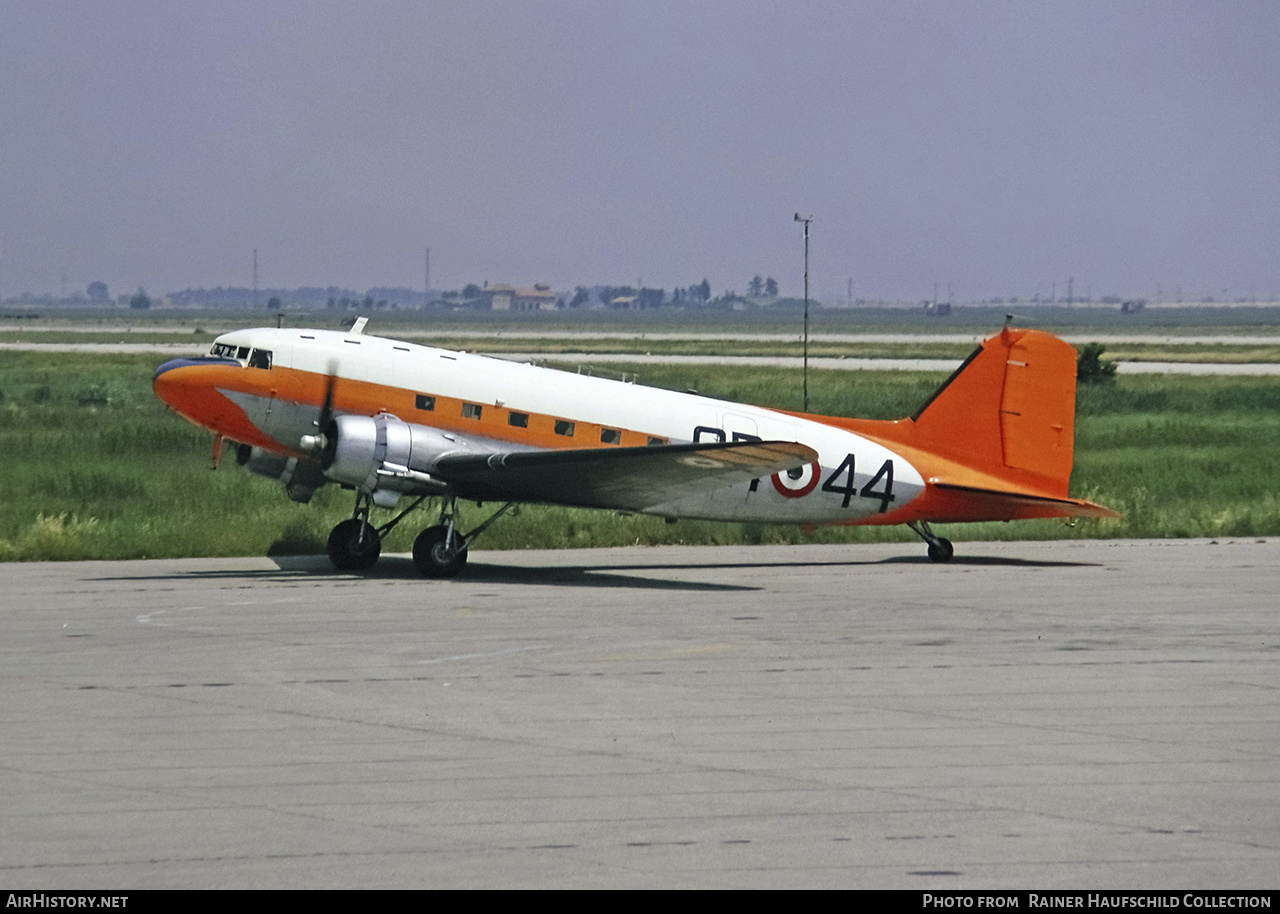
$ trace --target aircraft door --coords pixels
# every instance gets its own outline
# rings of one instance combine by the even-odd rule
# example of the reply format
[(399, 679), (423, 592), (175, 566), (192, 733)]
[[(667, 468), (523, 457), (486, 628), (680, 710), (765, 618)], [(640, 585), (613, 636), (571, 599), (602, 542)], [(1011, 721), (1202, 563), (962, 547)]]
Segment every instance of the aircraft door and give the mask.
[[(761, 440), (756, 422), (752, 417), (742, 414), (727, 411), (720, 414), (721, 427), (725, 433), (727, 441), (757, 441)], [(749, 485), (748, 493), (753, 493), (759, 490), (760, 479), (753, 479)]]
[(301, 395), (299, 380), (292, 368), (293, 356), (293, 344), (280, 341), (269, 354), (270, 366), (262, 366), (269, 381), (264, 431), (274, 439), (290, 447), (295, 447), (300, 435), (315, 433), (311, 423), (303, 416), (298, 402)]

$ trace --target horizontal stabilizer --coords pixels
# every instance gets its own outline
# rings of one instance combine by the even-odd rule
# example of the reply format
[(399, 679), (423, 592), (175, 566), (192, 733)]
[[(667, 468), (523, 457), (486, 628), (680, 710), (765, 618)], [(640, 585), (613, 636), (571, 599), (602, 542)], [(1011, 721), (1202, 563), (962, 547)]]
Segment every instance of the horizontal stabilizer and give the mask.
[(799, 467), (818, 459), (815, 450), (795, 442), (765, 441), (742, 441), (647, 447), (574, 449), (570, 450), (448, 455), (440, 458), (431, 474), (449, 483), (461, 496), (469, 500), (529, 502), (637, 511)]
[(1037, 495), (1032, 493), (986, 489), (935, 481), (933, 485), (938, 494), (932, 511), (946, 513), (948, 501), (955, 501), (955, 517), (932, 517), (937, 521), (952, 520), (956, 521), (1013, 520), (1040, 518), (1072, 517), (1115, 518), (1120, 517), (1117, 512), (1102, 505), (1084, 500)]

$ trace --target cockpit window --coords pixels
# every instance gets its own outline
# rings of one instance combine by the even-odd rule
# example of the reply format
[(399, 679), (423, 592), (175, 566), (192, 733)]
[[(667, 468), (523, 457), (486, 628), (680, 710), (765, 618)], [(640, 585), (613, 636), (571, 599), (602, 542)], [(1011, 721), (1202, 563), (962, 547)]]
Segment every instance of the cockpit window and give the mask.
[(213, 357), (232, 359), (247, 363), (249, 367), (264, 369), (270, 369), (272, 365), (272, 351), (263, 349), (252, 349), (248, 346), (237, 346), (233, 344), (215, 342), (210, 349), (209, 355)]

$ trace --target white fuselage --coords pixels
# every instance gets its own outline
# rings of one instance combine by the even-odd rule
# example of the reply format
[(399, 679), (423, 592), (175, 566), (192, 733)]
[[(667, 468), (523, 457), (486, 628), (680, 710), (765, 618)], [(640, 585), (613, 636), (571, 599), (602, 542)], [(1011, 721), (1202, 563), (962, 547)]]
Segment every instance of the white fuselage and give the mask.
[(285, 450), (295, 449), (301, 436), (315, 432), (316, 400), (296, 394), (309, 380), (336, 375), (338, 412), (342, 412), (344, 388), (357, 385), (362, 391), (386, 391), (385, 410), (405, 422), (443, 428), (479, 447), (507, 451), (550, 446), (567, 448), (601, 446), (599, 433), (594, 440), (573, 439), (533, 444), (521, 438), (520, 430), (491, 423), (469, 427), (460, 416), (414, 410), (413, 394), (480, 405), (500, 417), (514, 411), (538, 417), (559, 417), (591, 429), (615, 429), (673, 443), (761, 439), (804, 443), (819, 453), (817, 465), (646, 509), (646, 513), (673, 517), (808, 524), (851, 523), (871, 515), (901, 508), (925, 489), (919, 470), (898, 453), (845, 429), (764, 408), (459, 352), (453, 352), (371, 336), (330, 331), (257, 329), (226, 333), (215, 343), (269, 351), (278, 382), (269, 396), (224, 392), (243, 408), (250, 421)]

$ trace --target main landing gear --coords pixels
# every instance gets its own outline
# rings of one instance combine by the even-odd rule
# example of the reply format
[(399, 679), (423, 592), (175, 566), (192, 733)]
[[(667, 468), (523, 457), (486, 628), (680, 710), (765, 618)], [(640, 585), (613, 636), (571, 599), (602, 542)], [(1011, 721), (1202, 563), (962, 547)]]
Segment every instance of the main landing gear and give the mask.
[(337, 569), (345, 571), (363, 571), (375, 565), (381, 551), (381, 535), (362, 517), (353, 517), (338, 524), (332, 529), (327, 544), (327, 551), (332, 563)]
[[(447, 578), (456, 576), (466, 565), (469, 544), (492, 523), (514, 506), (507, 503), (476, 528), (464, 534), (457, 529), (456, 498), (450, 496), (443, 499), (438, 523), (422, 531), (414, 541), (413, 558), (416, 567), (427, 578)], [(332, 530), (328, 540), (328, 553), (332, 563), (338, 570), (359, 572), (370, 569), (380, 556), (382, 540), (398, 523), (425, 500), (426, 496), (420, 497), (386, 524), (375, 528), (367, 519), (373, 502), (368, 495), (358, 494), (353, 517), (338, 524)]]
[(945, 562), (950, 561), (954, 554), (953, 544), (947, 539), (935, 535), (926, 521), (908, 522), (908, 526), (928, 544), (928, 557), (935, 562)]

